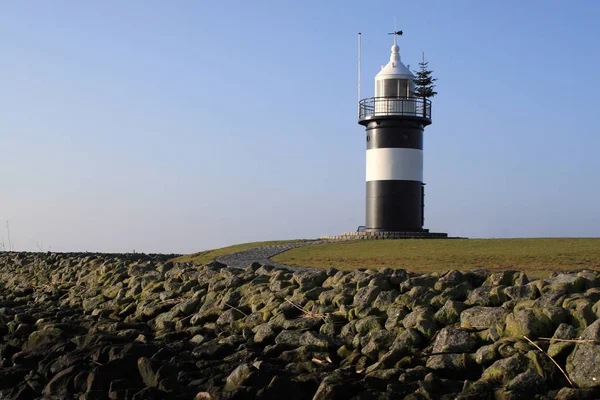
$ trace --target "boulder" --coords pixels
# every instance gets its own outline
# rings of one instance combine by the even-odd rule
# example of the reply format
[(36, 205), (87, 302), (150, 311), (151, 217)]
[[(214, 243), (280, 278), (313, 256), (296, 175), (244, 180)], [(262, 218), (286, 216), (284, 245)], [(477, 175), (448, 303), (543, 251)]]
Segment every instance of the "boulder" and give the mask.
[(462, 375), (462, 373), (469, 370), (468, 360), (466, 354), (444, 354), (440, 355), (434, 355), (428, 358), (426, 363), (426, 367), (434, 371), (443, 372), (447, 375), (457, 374)]
[(461, 313), (468, 307), (462, 301), (447, 300), (441, 308), (434, 314), (434, 318), (439, 324), (444, 325), (450, 325), (455, 323), (459, 321)]
[(463, 275), (460, 271), (455, 270), (451, 270), (446, 272), (442, 277), (438, 279), (434, 286), (435, 290), (440, 291), (444, 291), (445, 289), (452, 288), (466, 281)]
[(232, 391), (236, 389), (243, 384), (245, 380), (249, 377), (252, 371), (251, 370), (252, 366), (245, 364), (241, 364), (233, 370), (230, 374), (226, 379), (224, 390), (227, 391)]
[(365, 287), (358, 289), (354, 297), (353, 304), (356, 306), (370, 306), (375, 300), (379, 294), (383, 290), (376, 286), (365, 286)]
[(437, 323), (435, 320), (434, 315), (431, 309), (427, 307), (417, 307), (414, 311), (405, 316), (402, 323), (405, 328), (414, 328), (421, 333), (424, 337), (429, 339), (433, 337), (437, 330)]
[(393, 333), (385, 330), (378, 331), (369, 333), (366, 337), (366, 342), (361, 351), (363, 354), (374, 360), (378, 360), (380, 355), (385, 353), (389, 351), (390, 347), (394, 342), (397, 336)]
[(273, 342), (277, 334), (277, 329), (276, 331), (270, 323), (266, 323), (257, 326), (253, 330), (254, 334), (254, 343), (259, 344), (267, 344)]
[[(573, 382), (580, 388), (593, 388), (600, 387), (600, 345), (596, 343), (577, 343), (573, 351), (567, 360), (566, 371)], [(590, 325), (582, 332), (581, 339), (595, 340), (600, 343), (600, 318)]]
[(301, 345), (301, 338), (304, 332), (293, 330), (282, 330), (275, 338), (275, 344), (284, 344), (292, 346), (296, 346), (296, 347)]
[(505, 321), (506, 325), (505, 332), (507, 336), (521, 337), (526, 336), (531, 338), (544, 337), (550, 336), (554, 330), (551, 320), (541, 311), (535, 308), (533, 309), (523, 309), (515, 311), (507, 316)]
[(381, 321), (381, 318), (374, 316), (368, 316), (357, 321), (354, 326), (357, 332), (361, 335), (365, 335), (371, 332), (382, 330), (383, 328)]
[[(571, 352), (575, 345), (575, 343), (569, 342), (553, 341), (549, 346), (547, 352), (550, 357), (558, 357), (567, 355)], [(561, 323), (557, 329), (552, 337), (554, 339), (564, 339), (568, 340), (576, 338), (576, 330), (573, 326), (563, 323)]]
[(491, 307), (498, 306), (502, 305), (506, 300), (506, 296), (504, 293), (504, 286), (482, 286), (475, 289), (470, 292), (467, 299), (466, 304), (471, 305)]
[(528, 365), (525, 358), (519, 354), (512, 355), (513, 356), (496, 361), (492, 365), (485, 369), (481, 377), (481, 380), (503, 383), (507, 383), (526, 370), (527, 370)]
[(463, 352), (465, 353), (470, 352), (477, 346), (477, 341), (473, 334), (463, 329), (452, 326), (441, 329), (438, 333), (434, 342), (433, 349), (433, 353), (450, 352)]
[(482, 307), (476, 306), (462, 311), (460, 315), (460, 326), (463, 328), (469, 328), (484, 329), (489, 328), (498, 323), (503, 324), (506, 317), (510, 312), (504, 308), (498, 307)]

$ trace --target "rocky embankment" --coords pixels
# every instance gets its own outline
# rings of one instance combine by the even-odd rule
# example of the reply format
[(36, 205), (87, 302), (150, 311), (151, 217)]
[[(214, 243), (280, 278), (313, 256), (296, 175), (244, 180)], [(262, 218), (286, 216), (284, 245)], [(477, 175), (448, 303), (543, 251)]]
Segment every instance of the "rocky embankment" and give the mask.
[(168, 263), (166, 256), (0, 253), (0, 399), (66, 398), (93, 399), (431, 399), (598, 399), (600, 391), (600, 274), (586, 271), (531, 282), (522, 272), (489, 273), (480, 271), (417, 275), (400, 270), (316, 271), (291, 271), (254, 264), (243, 269), (228, 268), (218, 262), (207, 266)]

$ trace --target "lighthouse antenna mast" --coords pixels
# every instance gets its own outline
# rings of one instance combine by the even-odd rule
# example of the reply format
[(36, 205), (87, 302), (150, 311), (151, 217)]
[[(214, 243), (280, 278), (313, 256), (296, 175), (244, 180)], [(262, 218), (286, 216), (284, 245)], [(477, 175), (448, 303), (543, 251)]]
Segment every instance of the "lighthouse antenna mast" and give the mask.
[(358, 116), (360, 119), (360, 111), (361, 89), (361, 34), (359, 31), (358, 36), (358, 58), (357, 62), (358, 66), (357, 71), (358, 77), (357, 75), (358, 83), (357, 81), (358, 90), (357, 88), (358, 96)]

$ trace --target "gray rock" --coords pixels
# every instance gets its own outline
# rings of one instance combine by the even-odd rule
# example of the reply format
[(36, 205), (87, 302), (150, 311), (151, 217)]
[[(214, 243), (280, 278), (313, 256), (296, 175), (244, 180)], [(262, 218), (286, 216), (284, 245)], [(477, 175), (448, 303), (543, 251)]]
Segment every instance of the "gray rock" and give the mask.
[(470, 270), (464, 273), (464, 277), (474, 288), (482, 285), (491, 273), (489, 271), (480, 269), (475, 269), (477, 270)]
[(340, 294), (340, 291), (336, 289), (329, 289), (331, 290), (326, 290), (320, 293), (318, 300), (319, 303), (325, 305), (331, 305), (334, 301), (335, 297)]
[(325, 323), (320, 327), (319, 332), (327, 336), (333, 336), (339, 333), (340, 333), (340, 331), (339, 326), (335, 326), (337, 325), (333, 323)]
[[(600, 346), (595, 343), (577, 343), (573, 351), (567, 360), (566, 370), (572, 381), (580, 388), (595, 388), (600, 386)], [(587, 327), (582, 333), (581, 338), (591, 340), (600, 341), (600, 319)]]
[(483, 371), (481, 379), (485, 381), (490, 381), (507, 383), (521, 373), (527, 369), (527, 363), (524, 357), (518, 353), (514, 355), (497, 361)]
[(403, 319), (409, 312), (405, 307), (401, 306), (394, 305), (387, 309), (387, 315), (388, 317), (385, 323), (385, 329), (390, 330), (400, 325)]
[[(275, 338), (275, 344), (285, 344), (295, 346), (300, 346), (301, 341), (301, 337), (304, 333), (300, 331), (290, 330), (282, 330)], [(256, 342), (256, 335), (255, 340)]]
[(410, 309), (414, 309), (418, 307), (428, 307), (432, 306), (431, 302), (438, 294), (437, 292), (429, 288), (422, 286), (416, 286), (411, 289), (407, 292), (401, 295), (395, 302), (399, 304), (407, 307)]
[(379, 330), (381, 331), (372, 332), (367, 335), (366, 340), (366, 345), (362, 347), (361, 352), (365, 355), (374, 360), (378, 360), (380, 354), (386, 353), (394, 342), (396, 338), (396, 335), (388, 331), (384, 330)]
[(459, 321), (461, 313), (468, 307), (462, 302), (451, 300), (447, 300), (444, 304), (434, 315), (435, 320), (439, 323), (443, 325), (450, 325), (455, 323)]
[(419, 332), (419, 331), (413, 328), (408, 328), (399, 335), (396, 339), (393, 344), (393, 348), (397, 348), (405, 350), (409, 350), (414, 347), (420, 347), (424, 342), (424, 338)]
[(294, 318), (296, 319), (286, 320), (283, 324), (283, 329), (303, 330), (301, 331), (310, 330), (318, 330), (324, 322), (324, 320), (320, 318)]
[(433, 288), (438, 280), (437, 276), (433, 276), (428, 274), (423, 274), (421, 275), (412, 277), (402, 282), (399, 286), (399, 290), (404, 293), (411, 290), (415, 287)]
[(23, 350), (27, 350), (46, 349), (51, 345), (55, 343), (63, 337), (63, 330), (56, 328), (49, 327), (42, 330), (38, 330), (31, 333), (27, 341), (23, 346)]
[(538, 298), (540, 295), (538, 290), (536, 286), (532, 285), (519, 285), (517, 286), (509, 286), (504, 289), (504, 293), (508, 298), (520, 301), (521, 300), (532, 300)]
[(319, 270), (317, 271), (297, 271), (293, 273), (293, 281), (297, 283), (301, 288), (305, 288), (309, 289), (317, 286), (321, 286), (325, 281), (328, 277), (325, 271)]
[(74, 377), (78, 372), (76, 366), (72, 366), (59, 372), (55, 375), (52, 378), (45, 387), (43, 391), (44, 395), (49, 397), (58, 396), (62, 397), (68, 394), (69, 392), (67, 383), (74, 378)]
[(137, 360), (138, 371), (144, 383), (148, 387), (156, 387), (158, 384), (158, 366), (155, 360), (146, 357), (142, 357)]
[(497, 346), (496, 344), (486, 345), (481, 347), (476, 351), (475, 360), (476, 363), (482, 365), (489, 365), (496, 361), (498, 357)]
[(190, 343), (197, 346), (205, 342), (206, 341), (206, 337), (205, 336), (200, 334), (195, 334), (189, 341)]
[(220, 314), (216, 321), (217, 325), (223, 326), (232, 324), (235, 321), (243, 318), (247, 316), (242, 313), (242, 312), (236, 309), (228, 309)]
[[(512, 286), (521, 273), (522, 272), (507, 270), (509, 271), (505, 271), (495, 272), (489, 275), (485, 282), (481, 285), (486, 286)], [(526, 275), (523, 280), (527, 280)]]
[(383, 327), (379, 317), (373, 316), (369, 316), (359, 320), (355, 323), (354, 327), (359, 334), (364, 336), (370, 332), (381, 330), (383, 329)]
[(565, 387), (560, 389), (554, 398), (556, 400), (598, 400), (598, 394), (597, 390), (592, 389), (588, 389), (574, 388)]
[(441, 329), (438, 333), (435, 340), (433, 348), (433, 353), (448, 352), (469, 352), (475, 348), (477, 344), (477, 341), (471, 333), (463, 329), (452, 326)]
[(354, 383), (354, 379), (356, 379), (356, 374), (349, 370), (337, 370), (325, 377), (321, 382), (314, 395), (313, 400), (349, 399), (359, 391), (358, 387)]
[(320, 294), (328, 290), (319, 286), (306, 291), (304, 294), (307, 300), (315, 300), (319, 299)]
[(176, 319), (177, 311), (170, 311), (165, 313), (159, 314), (154, 320), (154, 325), (155, 329), (160, 331), (163, 330), (172, 330), (174, 327), (177, 320)]
[[(571, 342), (565, 342), (555, 341), (550, 344), (547, 351), (550, 357), (558, 357), (566, 355), (570, 353), (573, 348), (574, 348), (575, 344)], [(575, 339), (577, 335), (576, 329), (572, 326), (564, 323), (561, 323), (555, 332), (552, 338), (557, 339)]]
[(506, 296), (504, 293), (504, 286), (482, 286), (477, 288), (470, 292), (467, 299), (466, 304), (472, 305), (485, 306), (499, 306), (503, 304), (506, 300)]
[(313, 346), (319, 348), (326, 349), (335, 345), (332, 339), (322, 334), (309, 331), (307, 331), (300, 336), (299, 343), (302, 346)]
[(449, 288), (452, 288), (464, 282), (464, 278), (463, 274), (459, 271), (455, 270), (450, 270), (443, 275), (434, 285), (435, 290), (442, 291)]
[(382, 289), (376, 286), (365, 286), (357, 291), (354, 297), (354, 305), (359, 306), (367, 306), (372, 304), (382, 290)]
[(446, 299), (444, 300), (454, 300), (463, 301), (467, 299), (472, 290), (471, 284), (468, 282), (462, 282), (452, 287), (445, 289), (440, 295)]
[(437, 330), (437, 324), (435, 320), (431, 309), (426, 307), (417, 307), (414, 311), (410, 313), (403, 319), (402, 323), (405, 328), (414, 328), (420, 332), (424, 337), (429, 339), (433, 337)]
[(386, 291), (382, 291), (377, 297), (373, 303), (373, 307), (377, 308), (382, 311), (385, 311), (394, 303), (395, 299), (401, 294), (397, 291), (393, 290), (388, 290)]
[(219, 307), (221, 310), (225, 310), (235, 308), (233, 307), (238, 307), (242, 296), (240, 289), (236, 289), (225, 294), (220, 302)]
[(565, 274), (561, 273), (549, 280), (548, 288), (554, 290), (559, 291), (563, 291), (569, 293), (579, 293), (584, 291), (587, 289), (586, 284), (586, 279), (580, 276), (569, 274)]
[(522, 337), (522, 336), (533, 337), (547, 337), (551, 335), (554, 330), (552, 322), (542, 311), (535, 309), (520, 309), (507, 316), (505, 321), (506, 323), (505, 333), (509, 336)]
[(460, 317), (460, 326), (463, 328), (473, 328), (482, 329), (489, 328), (493, 325), (499, 323), (504, 323), (505, 318), (510, 312), (504, 308), (498, 307), (472, 307), (461, 312)]
[(183, 302), (176, 306), (176, 309), (180, 315), (186, 316), (191, 314), (197, 311), (198, 308), (201, 303), (201, 298), (196, 296)]
[(226, 391), (232, 391), (236, 389), (243, 384), (246, 379), (248, 378), (251, 373), (251, 366), (247, 364), (241, 364), (231, 372), (231, 374), (227, 377), (226, 382), (224, 389)]
[(567, 296), (567, 292), (563, 290), (554, 290), (546, 287), (542, 289), (542, 296), (535, 300), (533, 307), (542, 308), (552, 306), (556, 307), (561, 306), (564, 300)]
[(404, 281), (408, 279), (408, 274), (406, 270), (402, 269), (394, 269), (392, 273), (389, 278), (390, 280), (390, 284), (394, 285), (396, 286), (400, 284)]
[(533, 394), (540, 393), (545, 385), (545, 379), (532, 369), (529, 369), (510, 380), (507, 386), (508, 390), (513, 390), (519, 392)]
[(437, 371), (441, 370), (449, 372), (460, 372), (468, 370), (468, 363), (466, 354), (444, 354), (442, 355), (435, 355), (428, 358), (426, 363), (426, 367), (432, 370)]

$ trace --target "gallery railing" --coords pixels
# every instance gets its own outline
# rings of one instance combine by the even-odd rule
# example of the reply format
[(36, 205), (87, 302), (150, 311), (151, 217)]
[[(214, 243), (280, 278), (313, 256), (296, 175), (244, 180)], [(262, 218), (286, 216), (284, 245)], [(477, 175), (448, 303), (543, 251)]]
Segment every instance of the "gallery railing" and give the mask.
[(386, 116), (405, 116), (423, 118), (431, 122), (431, 100), (419, 98), (393, 97), (375, 97), (361, 100), (359, 103), (359, 120), (369, 119), (373, 117)]

